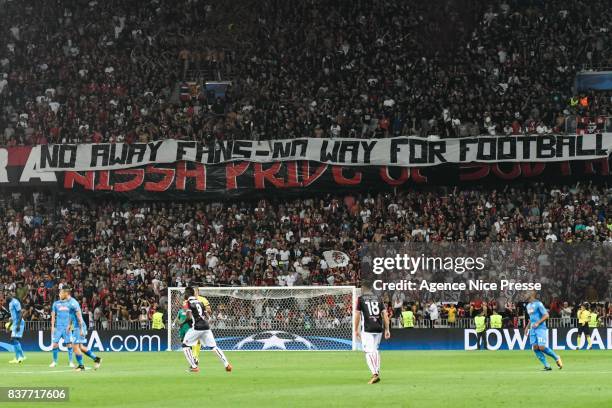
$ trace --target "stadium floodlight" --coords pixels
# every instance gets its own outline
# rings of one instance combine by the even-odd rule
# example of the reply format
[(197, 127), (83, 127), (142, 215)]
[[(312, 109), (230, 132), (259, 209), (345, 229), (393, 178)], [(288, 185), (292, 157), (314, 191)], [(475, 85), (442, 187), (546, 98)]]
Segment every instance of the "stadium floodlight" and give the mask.
[[(299, 287), (199, 287), (199, 295), (207, 299), (211, 307), (210, 325), (220, 348), (226, 350), (293, 350), (346, 351), (357, 350), (353, 324), (353, 311), (358, 289), (353, 286), (301, 286)], [(175, 319), (184, 302), (184, 288), (172, 287), (168, 289), (168, 322), (167, 326), (168, 350), (181, 350), (180, 325)]]

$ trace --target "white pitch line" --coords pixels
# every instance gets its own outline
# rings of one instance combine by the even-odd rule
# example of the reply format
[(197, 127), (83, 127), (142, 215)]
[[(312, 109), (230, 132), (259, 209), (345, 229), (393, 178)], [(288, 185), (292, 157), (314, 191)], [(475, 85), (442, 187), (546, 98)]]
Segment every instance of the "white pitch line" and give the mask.
[[(41, 369), (41, 371), (21, 371), (7, 372), (7, 374), (36, 374), (55, 373), (75, 372), (75, 370), (74, 369), (60, 370), (47, 370)], [(87, 367), (86, 366), (85, 370), (90, 370), (93, 368)]]

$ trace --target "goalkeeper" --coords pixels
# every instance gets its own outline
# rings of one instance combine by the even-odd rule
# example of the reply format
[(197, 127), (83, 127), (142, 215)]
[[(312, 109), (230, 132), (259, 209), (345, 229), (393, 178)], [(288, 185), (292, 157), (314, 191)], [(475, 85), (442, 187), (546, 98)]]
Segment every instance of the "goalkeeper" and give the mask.
[(185, 310), (181, 308), (178, 312), (176, 317), (173, 322), (173, 327), (176, 327), (178, 324), (179, 330), (179, 332), (178, 332), (180, 340), (182, 341), (187, 331), (189, 330), (190, 326), (189, 321), (188, 323), (187, 318)]

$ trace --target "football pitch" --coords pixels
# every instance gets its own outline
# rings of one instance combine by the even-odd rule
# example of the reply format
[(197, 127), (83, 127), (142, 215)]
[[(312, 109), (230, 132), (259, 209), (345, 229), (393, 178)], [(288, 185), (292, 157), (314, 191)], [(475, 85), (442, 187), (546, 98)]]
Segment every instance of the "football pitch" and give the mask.
[[(67, 353), (60, 354), (60, 365), (49, 369), (50, 353), (27, 353), (28, 360), (19, 366), (5, 363), (11, 356), (7, 353), (0, 354), (0, 387), (70, 387), (70, 401), (59, 403), (1, 403), (2, 406), (28, 407), (56, 406), (87, 407), (333, 407), (521, 407), (612, 407), (612, 353), (605, 351), (562, 351), (565, 369), (544, 372), (531, 351), (481, 351), (477, 352), (431, 351), (385, 351), (381, 353), (381, 383), (372, 385), (365, 384), (370, 377), (362, 352), (227, 352), (235, 370), (227, 374), (214, 354), (202, 350), (200, 374), (185, 373), (186, 363), (182, 353), (104, 353), (102, 367), (98, 371), (73, 372), (67, 365)], [(86, 365), (91, 366), (91, 360), (86, 359)]]

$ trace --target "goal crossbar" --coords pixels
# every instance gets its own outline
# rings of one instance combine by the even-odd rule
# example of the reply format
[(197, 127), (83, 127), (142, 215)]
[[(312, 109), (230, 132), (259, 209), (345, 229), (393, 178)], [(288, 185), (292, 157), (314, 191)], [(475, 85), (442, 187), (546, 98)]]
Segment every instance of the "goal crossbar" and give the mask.
[[(220, 348), (227, 350), (262, 351), (298, 350), (327, 351), (356, 350), (356, 344), (353, 312), (358, 290), (353, 286), (295, 286), (293, 287), (198, 287), (198, 295), (205, 297), (211, 306), (210, 325)], [(168, 350), (179, 350), (181, 343), (181, 337), (188, 327), (183, 325), (177, 320), (177, 316), (184, 303), (184, 287), (169, 287), (168, 292), (167, 329)]]

